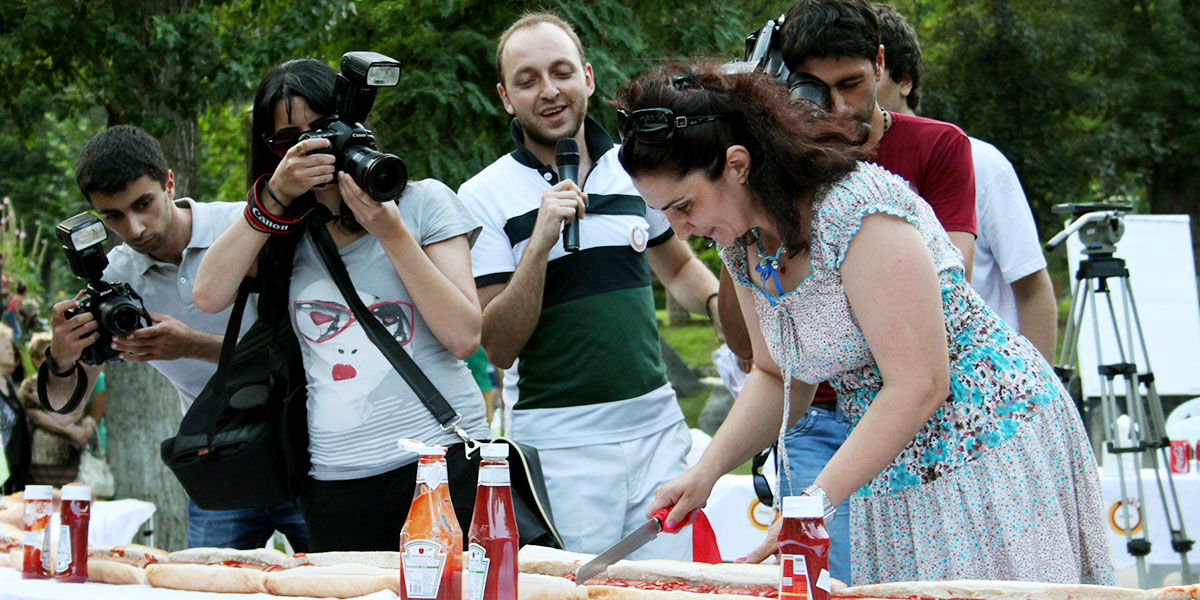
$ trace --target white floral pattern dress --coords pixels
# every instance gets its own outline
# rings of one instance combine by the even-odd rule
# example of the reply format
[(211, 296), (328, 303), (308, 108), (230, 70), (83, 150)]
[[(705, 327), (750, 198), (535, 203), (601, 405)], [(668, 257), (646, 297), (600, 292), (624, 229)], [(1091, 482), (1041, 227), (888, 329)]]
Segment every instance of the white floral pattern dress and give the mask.
[(877, 166), (861, 163), (856, 171), (817, 194), (810, 245), (811, 274), (793, 291), (779, 296), (762, 290), (748, 280), (747, 248), (741, 244), (721, 248), (722, 259), (738, 284), (754, 288), (755, 306), (771, 356), (784, 374), (812, 384), (828, 379), (838, 394), (838, 407), (855, 426), (882, 386), (880, 373), (849, 305), (839, 270), (850, 242), (867, 215), (886, 212), (916, 225), (933, 257), (939, 275), (950, 359), (951, 395), (890, 465), (851, 497), (852, 578), (856, 584), (914, 580), (995, 579), (1112, 584), (1113, 573), (1095, 459), (1073, 402), (1039, 352), (988, 309), (965, 280), (961, 254), (955, 249), (930, 208), (903, 180)]

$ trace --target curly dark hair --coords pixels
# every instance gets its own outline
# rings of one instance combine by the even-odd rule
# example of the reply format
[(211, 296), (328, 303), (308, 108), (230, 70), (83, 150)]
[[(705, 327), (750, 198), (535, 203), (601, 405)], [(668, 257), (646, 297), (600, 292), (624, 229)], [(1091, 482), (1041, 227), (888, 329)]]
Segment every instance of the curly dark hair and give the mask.
[(914, 112), (918, 112), (920, 101), (920, 85), (923, 74), (923, 63), (920, 45), (916, 33), (904, 16), (891, 5), (879, 3), (873, 5), (878, 15), (881, 33), (881, 40), (885, 48), (885, 65), (893, 81), (898, 84), (907, 76), (911, 82), (911, 89), (906, 98), (907, 105)]
[(880, 29), (877, 15), (868, 0), (800, 0), (789, 9), (781, 34), (781, 51), (785, 64), (794, 71), (810, 59), (835, 58), (845, 57), (875, 61), (880, 43)]
[(701, 126), (676, 130), (668, 140), (655, 144), (642, 143), (632, 136), (625, 138), (618, 158), (633, 178), (643, 174), (665, 172), (680, 177), (702, 171), (710, 181), (722, 176), (726, 162), (726, 149), (737, 144), (746, 148), (751, 159), (748, 181), (754, 199), (764, 208), (791, 254), (807, 250), (806, 220), (811, 214), (811, 196), (820, 187), (837, 181), (856, 168), (857, 161), (866, 158), (870, 147), (854, 143), (855, 125), (812, 107), (809, 103), (792, 99), (787, 88), (761, 72), (726, 74), (716, 61), (680, 62), (664, 65), (620, 87), (617, 104), (628, 112), (648, 108), (666, 108), (680, 116), (723, 115), (720, 120)]

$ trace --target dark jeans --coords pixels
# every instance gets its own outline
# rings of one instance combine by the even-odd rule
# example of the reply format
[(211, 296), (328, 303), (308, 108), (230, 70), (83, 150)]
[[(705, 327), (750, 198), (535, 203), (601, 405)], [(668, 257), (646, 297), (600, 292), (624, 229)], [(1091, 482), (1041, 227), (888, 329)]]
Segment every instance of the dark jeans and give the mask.
[(295, 552), (310, 552), (308, 529), (298, 509), (290, 502), (268, 509), (209, 510), (199, 508), (189, 499), (187, 504), (188, 524), (188, 547), (217, 547), (241, 549), (261, 548), (276, 530), (286, 535)]
[[(414, 462), (389, 472), (361, 479), (324, 481), (308, 478), (301, 488), (301, 507), (309, 527), (311, 552), (340, 551), (398, 551), (399, 537), (413, 499), (418, 465)], [(447, 451), (448, 482), (451, 498), (465, 541), (473, 514), (478, 468), (464, 457), (464, 444), (454, 444)]]

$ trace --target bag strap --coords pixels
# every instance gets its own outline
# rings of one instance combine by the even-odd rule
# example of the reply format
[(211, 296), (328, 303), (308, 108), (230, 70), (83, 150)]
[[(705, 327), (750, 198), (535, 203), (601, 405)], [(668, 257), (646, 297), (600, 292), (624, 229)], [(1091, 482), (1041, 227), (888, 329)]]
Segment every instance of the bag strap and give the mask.
[(461, 417), (410, 356), (362, 302), (356, 291), (335, 245), (325, 226), (332, 216), (325, 207), (317, 205), (308, 218), (308, 231), (313, 240), (319, 257), (369, 338), (393, 366), (445, 431), (451, 431), (464, 441), (467, 457), (480, 445), (459, 426)]
[(205, 428), (208, 447), (212, 446), (215, 435), (218, 416), (228, 407), (229, 397), (225, 392), (234, 351), (238, 340), (245, 307), (249, 297), (249, 284), (246, 279), (239, 285), (239, 291), (231, 312), (221, 347), (217, 369), (212, 378), (215, 393), (207, 395), (211, 402), (198, 407), (199, 402), (194, 402), (181, 420), (181, 428), (198, 424), (199, 419), (208, 418)]

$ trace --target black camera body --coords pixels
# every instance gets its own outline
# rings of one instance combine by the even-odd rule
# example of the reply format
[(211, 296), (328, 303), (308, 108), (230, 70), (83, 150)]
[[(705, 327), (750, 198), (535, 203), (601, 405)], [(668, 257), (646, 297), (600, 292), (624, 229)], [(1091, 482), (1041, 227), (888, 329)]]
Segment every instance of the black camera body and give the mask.
[(56, 232), (73, 273), (88, 282), (84, 293), (76, 299), (77, 307), (65, 310), (63, 315), (68, 319), (80, 314), (91, 313), (97, 322), (98, 340), (82, 350), (81, 359), (85, 364), (96, 366), (106, 363), (120, 362), (119, 353), (111, 348), (113, 335), (127, 335), (150, 323), (138, 294), (127, 283), (102, 281), (101, 277), (108, 262), (103, 250), (103, 243), (108, 237), (101, 220), (90, 213), (84, 212), (63, 221), (56, 226)]
[(334, 99), (337, 111), (337, 119), (323, 129), (302, 134), (298, 140), (324, 138), (330, 141), (330, 147), (309, 151), (310, 154), (331, 154), (336, 158), (335, 169), (350, 174), (354, 181), (376, 201), (382, 202), (395, 200), (402, 192), (407, 182), (408, 174), (406, 166), (399, 157), (379, 151), (374, 135), (363, 123), (371, 110), (378, 88), (396, 86), (400, 76), (400, 63), (382, 54), (371, 52), (350, 52), (343, 55), (341, 62), (342, 71), (335, 82)]
[(832, 107), (831, 90), (822, 80), (808, 73), (802, 72), (791, 72), (784, 63), (779, 41), (786, 15), (781, 15), (775, 19), (768, 20), (763, 27), (747, 36), (743, 61), (752, 69), (758, 69), (787, 85), (793, 98), (806, 101), (824, 110), (828, 110)]

